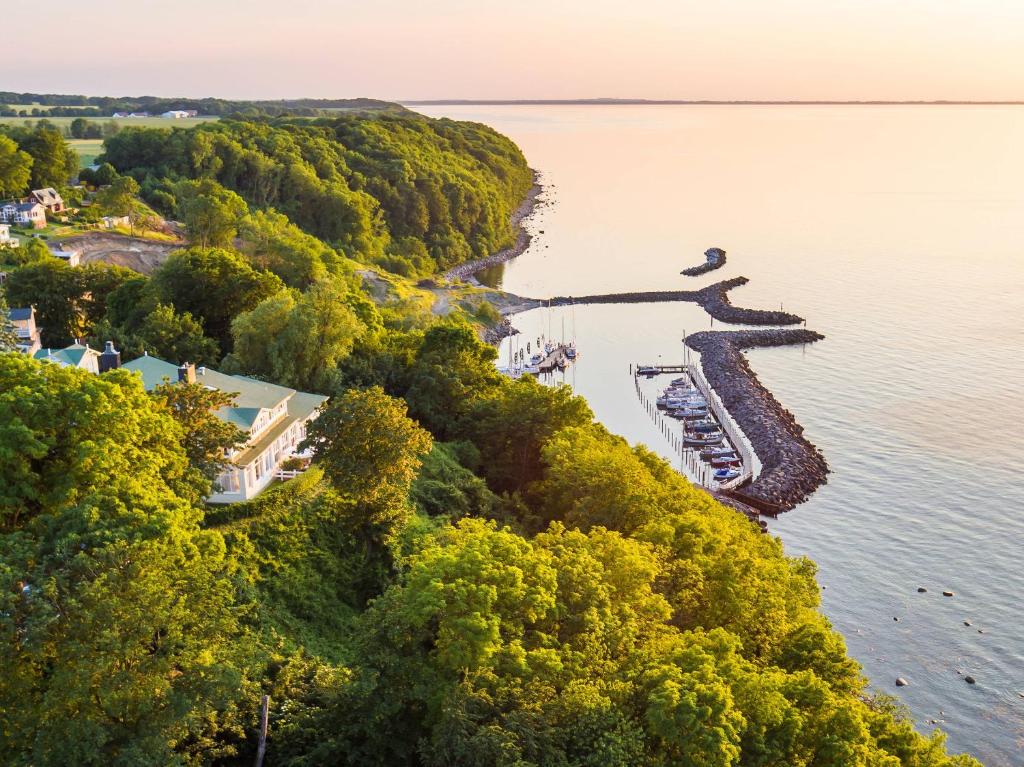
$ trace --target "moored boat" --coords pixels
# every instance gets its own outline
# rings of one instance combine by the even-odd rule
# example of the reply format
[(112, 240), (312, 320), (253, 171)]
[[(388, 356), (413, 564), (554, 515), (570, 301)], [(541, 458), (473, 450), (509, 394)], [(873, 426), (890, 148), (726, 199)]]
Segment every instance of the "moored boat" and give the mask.
[(683, 442), (684, 447), (699, 447), (720, 445), (723, 439), (721, 432), (716, 434), (684, 435)]
[(714, 479), (719, 482), (729, 481), (738, 478), (742, 472), (735, 468), (725, 468), (723, 469), (719, 469), (714, 472)]
[(738, 466), (742, 463), (739, 457), (734, 455), (735, 456), (723, 456), (711, 458), (710, 461), (712, 467), (718, 468), (722, 468)]

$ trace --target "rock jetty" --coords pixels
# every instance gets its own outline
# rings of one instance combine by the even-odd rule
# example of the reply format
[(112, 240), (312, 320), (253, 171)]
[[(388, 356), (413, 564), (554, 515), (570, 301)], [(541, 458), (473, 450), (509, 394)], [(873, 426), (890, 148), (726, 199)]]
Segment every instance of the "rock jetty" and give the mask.
[(710, 316), (719, 321), (731, 324), (766, 325), (794, 325), (803, 323), (804, 319), (796, 315), (781, 311), (742, 308), (733, 306), (727, 293), (734, 288), (747, 284), (749, 278), (737, 277), (732, 279), (718, 282), (699, 290), (675, 290), (601, 294), (585, 296), (558, 296), (547, 300), (523, 299), (532, 302), (533, 306), (559, 306), (572, 305), (673, 302), (689, 302), (696, 303), (706, 310)]
[(789, 411), (785, 409), (759, 381), (742, 353), (744, 349), (810, 343), (823, 339), (822, 334), (802, 329), (767, 329), (757, 330), (699, 332), (687, 337), (687, 345), (701, 354), (701, 365), (707, 379), (751, 443), (762, 465), (762, 471), (750, 484), (730, 493), (739, 499), (765, 513), (791, 510), (827, 481), (828, 465), (820, 451), (803, 436), (803, 430)]
[(712, 247), (705, 251), (706, 262), (698, 266), (685, 269), (681, 271), (682, 275), (694, 277), (704, 274), (719, 268), (725, 264), (726, 260), (726, 253), (723, 249), (716, 247)]

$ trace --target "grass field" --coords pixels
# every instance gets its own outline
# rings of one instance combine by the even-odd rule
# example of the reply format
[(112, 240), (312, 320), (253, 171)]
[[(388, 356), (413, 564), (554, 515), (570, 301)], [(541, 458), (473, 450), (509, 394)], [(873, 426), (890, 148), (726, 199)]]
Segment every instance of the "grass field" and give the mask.
[[(93, 122), (102, 123), (112, 121), (123, 127), (162, 127), (167, 128), (174, 127), (189, 128), (206, 122), (219, 120), (217, 116), (175, 119), (155, 117), (143, 118), (127, 118), (93, 117), (85, 118)], [(17, 125), (45, 119), (59, 127), (69, 126), (72, 121), (77, 118), (68, 116), (64, 117), (0, 117), (0, 123)]]
[[(48, 112), (55, 107), (52, 105), (43, 105), (35, 103), (33, 104), (5, 104), (3, 105), (19, 111), (23, 110), (30, 111), (37, 108), (40, 112)], [(84, 105), (80, 106), (74, 105), (60, 105), (62, 108), (77, 109), (87, 108)]]
[(79, 167), (83, 168), (87, 167), (93, 163), (98, 155), (102, 153), (102, 149), (103, 139), (69, 139), (68, 142), (76, 151), (80, 155)]

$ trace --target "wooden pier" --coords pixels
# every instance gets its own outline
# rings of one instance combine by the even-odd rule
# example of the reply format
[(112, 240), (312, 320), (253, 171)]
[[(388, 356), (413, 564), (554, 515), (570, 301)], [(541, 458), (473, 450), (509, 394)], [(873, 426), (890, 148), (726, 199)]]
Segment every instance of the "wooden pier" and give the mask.
[(550, 373), (557, 369), (564, 368), (573, 361), (566, 355), (566, 350), (570, 347), (566, 344), (559, 344), (536, 366), (539, 373)]
[[(730, 416), (720, 399), (697, 366), (692, 364), (670, 365), (643, 365), (635, 364), (630, 366), (630, 372), (633, 377), (637, 396), (675, 452), (679, 455), (681, 467), (701, 485), (713, 491), (730, 491), (751, 481), (761, 466), (748, 440)], [(673, 426), (674, 421), (657, 408), (655, 402), (641, 389), (639, 377), (651, 378), (664, 374), (681, 374), (686, 375), (704, 398), (712, 415), (741, 459), (740, 477), (723, 483), (716, 482), (712, 467), (700, 458), (699, 450), (684, 447), (681, 436)]]

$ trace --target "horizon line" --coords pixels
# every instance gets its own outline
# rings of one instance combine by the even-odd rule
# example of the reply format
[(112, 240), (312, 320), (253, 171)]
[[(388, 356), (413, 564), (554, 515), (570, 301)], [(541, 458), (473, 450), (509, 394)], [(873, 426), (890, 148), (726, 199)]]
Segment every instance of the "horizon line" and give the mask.
[(895, 100), (889, 99), (842, 100), (834, 99), (778, 99), (657, 99), (621, 98), (515, 99), (487, 98), (398, 99), (394, 102), (404, 106), (485, 105), (937, 105), (964, 105), (997, 106), (1024, 105), (1024, 100), (916, 99)]

